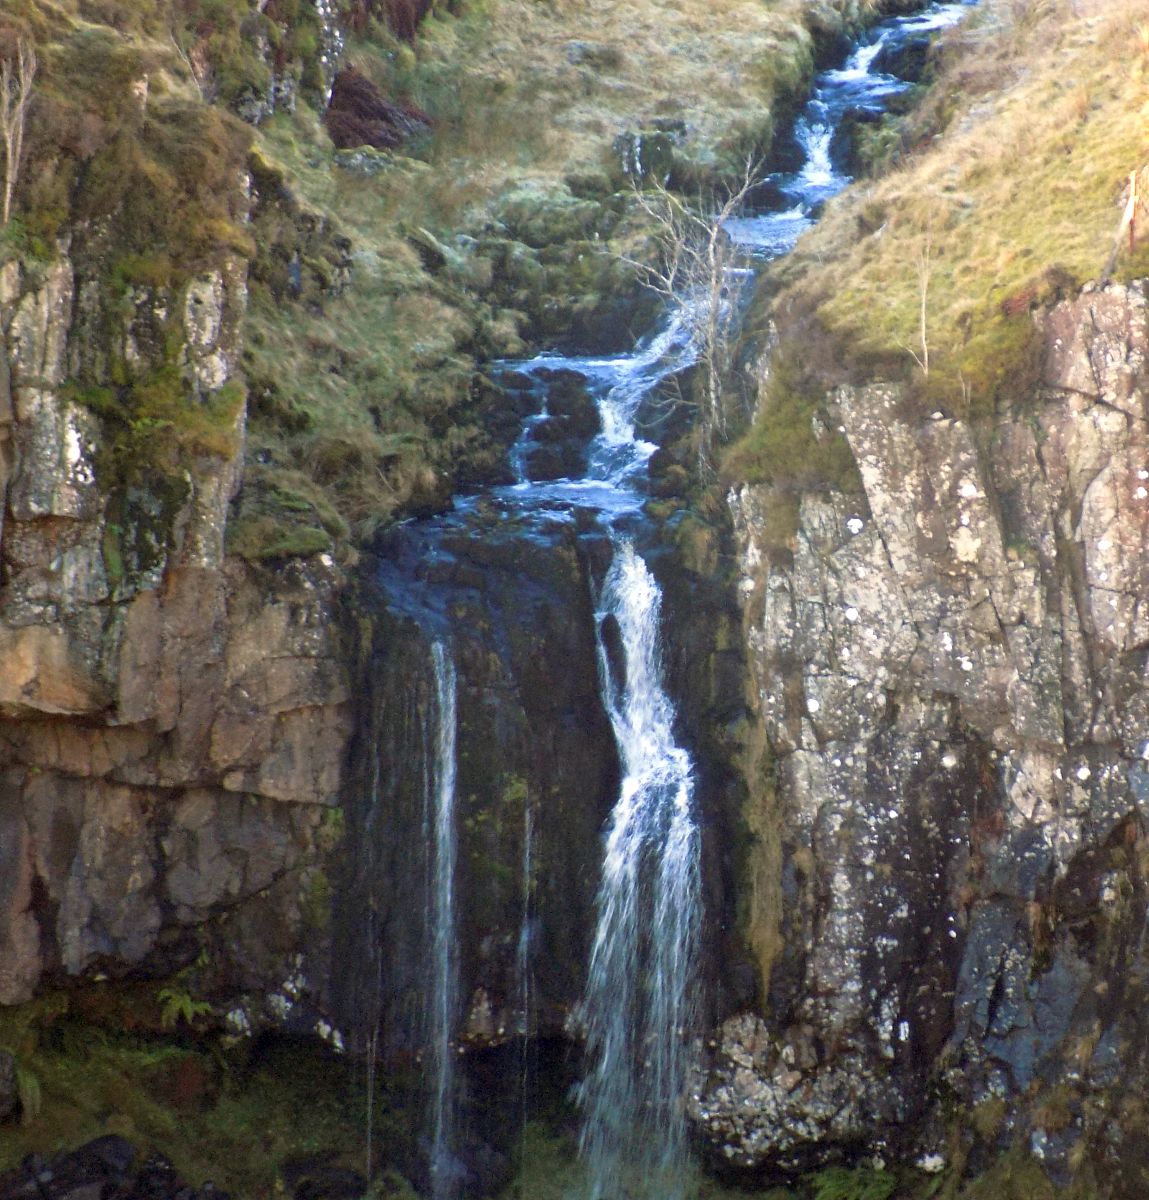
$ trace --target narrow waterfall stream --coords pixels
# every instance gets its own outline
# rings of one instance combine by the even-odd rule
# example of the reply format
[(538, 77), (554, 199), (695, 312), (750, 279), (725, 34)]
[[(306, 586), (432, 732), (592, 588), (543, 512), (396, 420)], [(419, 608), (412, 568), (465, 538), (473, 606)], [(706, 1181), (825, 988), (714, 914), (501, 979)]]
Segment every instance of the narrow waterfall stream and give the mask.
[[(515, 482), (457, 498), (451, 512), (394, 530), (380, 565), (379, 582), (390, 607), (423, 630), (433, 657), (435, 733), (424, 847), (400, 868), (424, 871), (428, 900), (423, 946), (430, 964), (422, 1047), (430, 1099), (428, 1180), (433, 1200), (474, 1193), (461, 1160), (468, 1118), (460, 1114), (455, 1045), (512, 1046), (508, 1103), (524, 1120), (529, 1115), (531, 1038), (581, 1029), (587, 1046), (578, 1099), (581, 1200), (678, 1200), (687, 1190), (687, 1135), (683, 1099), (702, 1000), (700, 940), (704, 922), (701, 812), (707, 803), (687, 731), (669, 691), (664, 659), (663, 595), (652, 564), (658, 529), (647, 515), (648, 467), (667, 383), (697, 361), (697, 315), (679, 307), (628, 355), (545, 355), (500, 366), (505, 382), (530, 408), (509, 459)], [(821, 72), (794, 130), (793, 169), (762, 180), (769, 207), (725, 222), (741, 257), (732, 287), (761, 263), (788, 251), (825, 201), (849, 182), (839, 142), (845, 115), (876, 114), (909, 83), (881, 70), (888, 49), (958, 22), (968, 0), (955, 0), (876, 26), (838, 69)], [(398, 967), (382, 988), (381, 1021), (420, 1002), (410, 970)], [(408, 951), (399, 890), (377, 901), (391, 954)], [(573, 944), (586, 949), (579, 973), (558, 962)], [(588, 662), (560, 659), (577, 644)], [(561, 593), (570, 611), (551, 611)]]
[(674, 738), (675, 712), (662, 683), (659, 588), (629, 540), (618, 539), (598, 611), (600, 630), (610, 618), (618, 624), (624, 663), (613, 667), (604, 639), (600, 636), (600, 666), (604, 696), (622, 758), (623, 781), (607, 837), (586, 1001), (587, 1052), (591, 1067), (580, 1095), (584, 1118), (579, 1147), (588, 1168), (591, 1200), (616, 1194), (620, 1179), (632, 1177), (651, 1194), (674, 1200), (684, 1185), (685, 1126), (680, 1102), (686, 1073), (685, 1035), (691, 1028), (697, 940), (700, 922), (700, 836), (694, 816), (692, 762)]
[(452, 1176), (454, 1067), (452, 1040), (458, 988), (455, 888), (457, 850), (456, 809), (457, 680), (455, 667), (447, 646), (436, 640), (431, 646), (435, 686), (433, 770), (429, 777), (426, 839), (433, 849), (428, 908), (432, 947), (428, 1043), (430, 1055), (431, 1131), (430, 1168), (433, 1200), (447, 1200), (453, 1193)]

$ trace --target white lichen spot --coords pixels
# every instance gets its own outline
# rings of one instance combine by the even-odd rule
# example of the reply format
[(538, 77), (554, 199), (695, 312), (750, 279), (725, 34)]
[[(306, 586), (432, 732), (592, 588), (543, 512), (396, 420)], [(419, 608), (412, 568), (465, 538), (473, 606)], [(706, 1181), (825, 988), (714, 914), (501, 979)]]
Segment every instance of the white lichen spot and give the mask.
[(814, 699), (809, 699), (807, 703), (807, 709), (811, 714), (815, 714), (820, 711), (820, 704), (818, 700)]
[(969, 657), (963, 657), (960, 661), (960, 666), (962, 671), (968, 673), (972, 672), (974, 668), (974, 665), (972, 661)]
[(847, 621), (851, 623), (857, 622), (859, 618), (859, 612), (856, 607), (851, 606), (846, 608), (844, 615)]
[(225, 1021), (228, 1027), (236, 1034), (242, 1036), (249, 1036), (252, 1030), (250, 1018), (245, 1010), (241, 1008), (237, 1008), (228, 1012), (225, 1016)]
[(941, 759), (941, 763), (944, 768), (948, 770), (954, 769), (958, 764), (957, 756), (951, 752), (947, 752)]
[(65, 444), (65, 454), (69, 466), (74, 468), (83, 458), (83, 444), (78, 430), (73, 426), (69, 425), (66, 431)]
[(963, 498), (970, 499), (979, 497), (980, 492), (976, 484), (970, 480), (966, 480), (961, 485), (959, 489), (959, 495)]
[(852, 535), (856, 536), (861, 533), (864, 527), (864, 522), (859, 516), (851, 516), (846, 523), (847, 528)]
[(1076, 769), (1075, 776), (1079, 781), (1084, 782), (1090, 779), (1091, 775), (1091, 771), (1089, 767), (1083, 764)]
[(980, 540), (968, 527), (968, 517), (964, 513), (962, 517), (964, 525), (955, 532), (952, 539), (953, 551), (960, 562), (972, 563), (976, 561), (981, 544)]
[(946, 1169), (946, 1160), (942, 1154), (933, 1153), (925, 1155), (918, 1160), (917, 1165), (923, 1172), (930, 1174), (937, 1174)]

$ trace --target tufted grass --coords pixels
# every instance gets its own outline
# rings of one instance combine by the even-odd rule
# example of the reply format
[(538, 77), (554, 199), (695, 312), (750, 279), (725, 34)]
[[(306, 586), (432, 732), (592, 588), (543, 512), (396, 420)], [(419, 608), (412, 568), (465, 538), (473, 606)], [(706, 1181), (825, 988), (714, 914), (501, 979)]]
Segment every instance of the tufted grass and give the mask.
[[(827, 368), (910, 379), (921, 407), (988, 416), (1005, 400), (1023, 398), (1037, 382), (1030, 310), (1100, 275), (1112, 250), (1128, 173), (1149, 161), (1149, 4), (1144, 0), (987, 0), (952, 42), (944, 72), (909, 138), (918, 144), (885, 178), (848, 190), (777, 273), (783, 289), (774, 306), (782, 325), (812, 312), (821, 330)], [(922, 261), (928, 261), (926, 325), (931, 371), (921, 370), (920, 302)], [(1118, 276), (1146, 270), (1142, 251), (1118, 259)]]

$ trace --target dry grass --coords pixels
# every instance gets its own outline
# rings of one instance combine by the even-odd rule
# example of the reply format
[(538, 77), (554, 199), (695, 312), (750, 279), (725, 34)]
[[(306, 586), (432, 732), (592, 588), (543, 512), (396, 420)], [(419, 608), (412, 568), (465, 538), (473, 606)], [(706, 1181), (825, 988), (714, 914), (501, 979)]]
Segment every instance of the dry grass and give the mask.
[(748, 151), (768, 147), (778, 114), (812, 70), (813, 26), (828, 30), (874, 14), (882, 0), (826, 0), (813, 6), (800, 0), (627, 0), (603, 5), (583, 0), (493, 0), (470, 7), (461, 20), (428, 19), (417, 43), (418, 60), (392, 73), (396, 83), (441, 118), (437, 161), (495, 192), (525, 171), (544, 179), (602, 164), (615, 137), (626, 131), (679, 122), (685, 126), (681, 154), (701, 171), (738, 170)]
[[(986, 0), (966, 31), (938, 88), (951, 115), (949, 129), (884, 179), (845, 194), (779, 273), (788, 285), (775, 304), (781, 316), (816, 306), (821, 326), (855, 363), (909, 371), (931, 402), (981, 407), (991, 404), (1025, 365), (1030, 309), (1064, 287), (1098, 277), (1110, 255), (1128, 174), (1149, 158), (1146, 106), (1149, 102), (1149, 2), (1138, 0)], [(920, 369), (920, 261), (927, 246), (930, 264), (925, 314), (931, 366), (928, 382)]]

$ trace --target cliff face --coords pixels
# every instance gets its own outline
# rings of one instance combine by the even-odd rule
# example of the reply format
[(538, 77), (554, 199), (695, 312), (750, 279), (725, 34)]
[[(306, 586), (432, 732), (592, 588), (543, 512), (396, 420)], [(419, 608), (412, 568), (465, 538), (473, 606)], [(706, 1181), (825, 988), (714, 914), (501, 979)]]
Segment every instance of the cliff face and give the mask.
[(187, 963), (209, 942), (218, 952), (215, 969), (232, 994), (257, 987), (268, 992), (296, 973), (309, 944), (306, 898), (315, 881), (327, 812), (336, 803), (349, 722), (346, 671), (332, 619), (340, 574), (322, 557), (260, 572), (224, 554), (224, 531), (242, 459), (243, 405), (235, 406), (226, 453), (196, 453), (173, 475), (158, 470), (109, 483), (107, 422), (63, 385), (119, 358), (142, 372), (175, 337), (194, 403), (206, 406), (234, 380), (246, 293), (245, 268), (237, 262), (194, 279), (184, 289), (130, 289), (116, 308), (77, 267), (64, 245), (54, 262), (35, 271), (10, 261), (0, 273), (0, 416), (4, 450), (0, 654), (0, 847), (0, 1004), (21, 1003), (49, 978), (142, 969), (164, 975)]
[[(849, 1144), (886, 1144), (903, 1153), (986, 1153), (1019, 1133), (1055, 1172), (1089, 1154), (1132, 1153), (1112, 1104), (1119, 1076), (1125, 1108), (1143, 1103), (1135, 1077), (1144, 1059), (1146, 753), (1149, 742), (1146, 683), (1149, 460), (1145, 367), (1149, 336), (1144, 285), (1091, 288), (1040, 317), (1044, 363), (1039, 390), (987, 428), (939, 411), (923, 422), (908, 418), (897, 389), (880, 385), (841, 388), (832, 399), (864, 483), (864, 497), (807, 493), (790, 548), (766, 547), (763, 489), (745, 486), (729, 496), (737, 530), (752, 698), (767, 749), (764, 776), (747, 821), (761, 836), (750, 869), (752, 918), (770, 1024), (747, 1014), (727, 1021), (692, 1101), (692, 1115), (722, 1162), (746, 1168), (803, 1164)], [(986, 1116), (964, 1143), (946, 1146), (943, 1115), (964, 1110)]]

